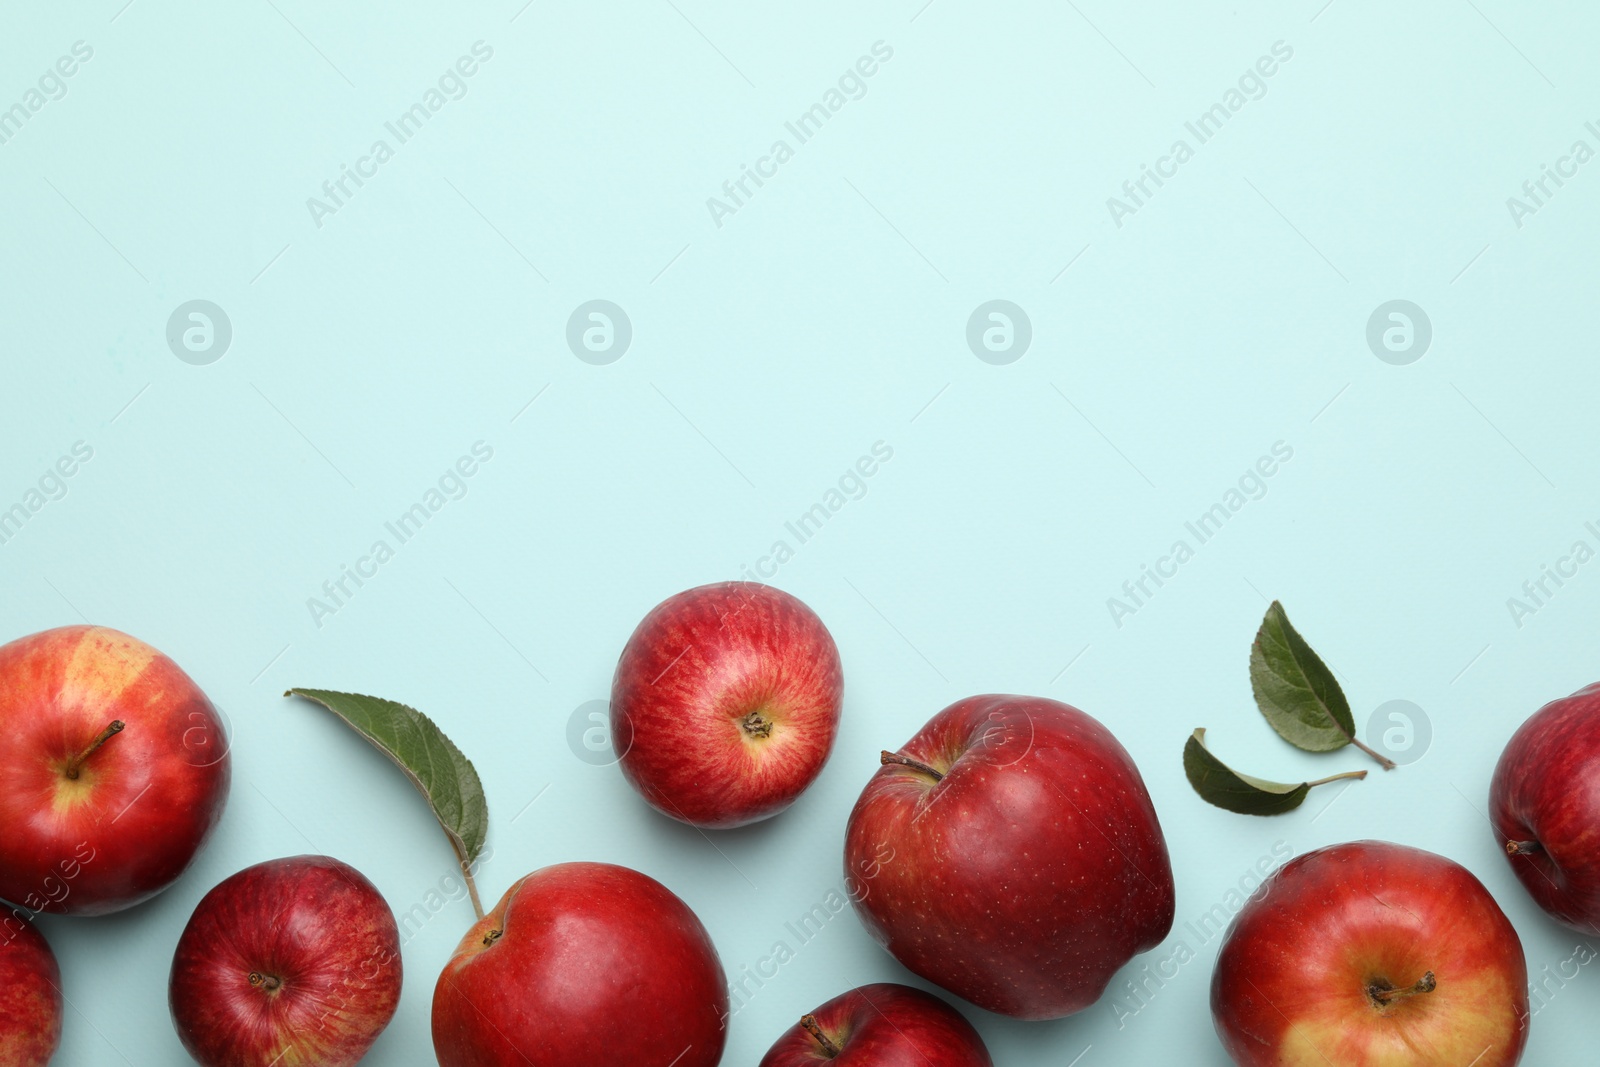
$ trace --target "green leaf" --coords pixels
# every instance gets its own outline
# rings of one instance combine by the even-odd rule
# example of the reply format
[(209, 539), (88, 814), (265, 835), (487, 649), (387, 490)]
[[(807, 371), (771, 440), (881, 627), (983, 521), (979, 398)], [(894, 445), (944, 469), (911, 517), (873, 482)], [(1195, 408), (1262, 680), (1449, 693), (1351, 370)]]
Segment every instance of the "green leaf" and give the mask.
[(1185, 773), (1196, 792), (1209, 803), (1236, 813), (1266, 816), (1285, 813), (1300, 806), (1311, 789), (1311, 783), (1286, 784), (1274, 782), (1235, 772), (1210, 753), (1205, 746), (1205, 728), (1197, 728), (1186, 743), (1183, 757)]
[(294, 688), (284, 696), (298, 696), (325, 706), (396, 763), (422, 792), (465, 866), (478, 858), (488, 837), (488, 814), (486, 798), (476, 769), (451, 740), (425, 715), (405, 705), (375, 697), (322, 690)]
[(1197, 728), (1186, 743), (1184, 753), (1185, 773), (1196, 792), (1209, 803), (1233, 812), (1263, 816), (1282, 814), (1300, 806), (1311, 789), (1336, 781), (1365, 779), (1368, 772), (1364, 770), (1346, 772), (1311, 781), (1294, 784), (1279, 783), (1236, 772), (1212, 755), (1205, 746), (1205, 728)]
[(1252, 688), (1258, 707), (1270, 725), (1284, 740), (1308, 752), (1331, 752), (1353, 743), (1390, 770), (1395, 764), (1356, 739), (1355, 725), (1348, 701), (1332, 673), (1291, 624), (1280, 602), (1271, 602), (1251, 648), (1250, 673)]

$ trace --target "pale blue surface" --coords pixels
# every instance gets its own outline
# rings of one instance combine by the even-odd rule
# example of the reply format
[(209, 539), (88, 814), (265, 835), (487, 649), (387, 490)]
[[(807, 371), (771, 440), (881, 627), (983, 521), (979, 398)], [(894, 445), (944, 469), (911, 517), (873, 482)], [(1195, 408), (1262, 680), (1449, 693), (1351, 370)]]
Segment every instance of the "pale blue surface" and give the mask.
[[(1595, 680), (1593, 563), (1518, 627), (1505, 602), (1600, 520), (1593, 414), (1597, 162), (1516, 225), (1506, 201), (1600, 119), (1594, 10), (1574, 2), (1116, 4), (898, 4), (476, 3), (382, 15), (290, 0), (211, 6), (109, 0), (88, 5), (6, 5), (0, 26), (0, 108), (17, 101), (78, 40), (94, 53), (0, 150), (0, 327), (6, 354), (0, 506), (9, 506), (80, 439), (95, 455), (0, 551), (5, 638), (86, 618), (134, 632), (179, 660), (233, 720), (237, 781), (221, 832), (187, 878), (153, 904), (107, 921), (47, 921), (73, 1005), (60, 1064), (175, 1063), (182, 1057), (165, 1009), (165, 975), (179, 930), (207, 887), (256, 860), (316, 849), (356, 864), (404, 912), (451, 872), (450, 851), (403, 779), (319, 709), (279, 698), (289, 684), (365, 690), (414, 703), (442, 722), (482, 770), (494, 817), (486, 896), (538, 865), (581, 857), (631, 864), (665, 881), (704, 916), (731, 974), (760, 963), (792, 922), (839, 884), (843, 820), (882, 747), (895, 747), (953, 698), (998, 689), (1064, 698), (1108, 722), (1142, 766), (1170, 837), (1182, 925), (1205, 914), (1261, 856), (1375, 835), (1443, 851), (1481, 876), (1518, 926), (1534, 973), (1571, 957), (1575, 938), (1543, 918), (1513, 881), (1482, 816), (1490, 771), (1510, 730), (1543, 702)], [(813, 791), (777, 822), (708, 840), (653, 815), (610, 767), (589, 766), (568, 748), (568, 717), (606, 692), (617, 651), (645, 610), (680, 587), (740, 575), (880, 439), (894, 456), (772, 579), (817, 609), (841, 644), (849, 696), (838, 751)], [(1415, 701), (1433, 724), (1426, 757), (1272, 821), (1232, 816), (1199, 803), (1182, 778), (1180, 745), (1201, 724), (1222, 756), (1270, 777), (1321, 776), (1365, 761), (1290, 751), (1251, 710), (1245, 658), (1267, 597), (1278, 597), (1343, 679), (1360, 722), (1386, 700)], [(1121, 1026), (1109, 1002), (1062, 1023), (1023, 1025), (969, 1010), (1002, 1064), (1224, 1063), (1205, 1004), (1214, 940)], [(836, 918), (735, 1017), (726, 1063), (751, 1064), (799, 1013), (854, 984), (906, 976), (845, 913)], [(306, 604), (480, 440), (494, 457), (320, 629)], [(1106, 603), (1281, 440), (1294, 457), (1135, 614), (1114, 625)], [(408, 942), (402, 1009), (368, 1063), (423, 1063), (433, 980), (471, 916), (457, 901)], [(1597, 978), (1587, 967), (1538, 1013), (1527, 1063), (1564, 1063), (1592, 1020)], [(1031, 316), (1032, 347), (1009, 366), (976, 359), (963, 334), (974, 307), (1009, 299)], [(1420, 362), (1390, 366), (1366, 346), (1368, 316), (1394, 298), (1425, 308), (1434, 338)], [(568, 315), (593, 298), (626, 308), (634, 335), (620, 361), (597, 367), (567, 349)], [(195, 298), (225, 308), (234, 336), (220, 361), (195, 367), (168, 350), (167, 318)], [(880, 40), (894, 53), (805, 145), (784, 130)], [(480, 40), (494, 52), (407, 144), (384, 130)], [(1281, 40), (1293, 53), (1207, 144), (1184, 129)], [(779, 137), (795, 152), (719, 229), (705, 203)], [(1105, 203), (1179, 137), (1195, 152), (1119, 229)], [(395, 154), (318, 228), (305, 202), (380, 137)]]

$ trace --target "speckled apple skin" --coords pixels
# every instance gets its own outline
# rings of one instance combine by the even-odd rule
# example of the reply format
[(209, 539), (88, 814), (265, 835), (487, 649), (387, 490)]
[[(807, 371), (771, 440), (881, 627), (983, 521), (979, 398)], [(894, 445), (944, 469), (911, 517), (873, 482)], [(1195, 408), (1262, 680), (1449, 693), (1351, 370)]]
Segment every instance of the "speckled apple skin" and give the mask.
[(545, 867), (516, 882), (488, 914), (468, 931), (436, 982), (432, 1011), (434, 1049), (440, 1067), (717, 1067), (728, 1035), (729, 993), (723, 968), (707, 931), (687, 904), (658, 882), (632, 869), (608, 864), (576, 862)]
[(944, 774), (936, 783), (920, 771), (894, 764), (882, 766), (865, 788), (850, 817), (846, 835), (846, 877), (856, 911), (871, 934), (911, 971), (985, 1009), (1023, 1019), (1051, 1019), (1079, 1012), (1100, 999), (1114, 973), (1136, 954), (1157, 946), (1171, 930), (1176, 897), (1169, 856), (1151, 798), (1130, 756), (1102, 724), (1070, 705), (1038, 697), (985, 695), (966, 698), (942, 710), (898, 752)]
[(759, 1067), (987, 1067), (993, 1062), (979, 1034), (957, 1010), (931, 993), (896, 983), (878, 983), (851, 989), (809, 1013), (839, 1053), (833, 1056), (799, 1021), (783, 1034), (763, 1058)]
[(1503, 851), (1510, 842), (1536, 842), (1540, 848), (1530, 854), (1507, 854), (1513, 870), (1538, 905), (1561, 923), (1590, 936), (1600, 936), (1600, 686), (1599, 682), (1565, 698), (1546, 704), (1515, 732), (1497, 764), (1490, 787), (1490, 812), (1498, 844)]

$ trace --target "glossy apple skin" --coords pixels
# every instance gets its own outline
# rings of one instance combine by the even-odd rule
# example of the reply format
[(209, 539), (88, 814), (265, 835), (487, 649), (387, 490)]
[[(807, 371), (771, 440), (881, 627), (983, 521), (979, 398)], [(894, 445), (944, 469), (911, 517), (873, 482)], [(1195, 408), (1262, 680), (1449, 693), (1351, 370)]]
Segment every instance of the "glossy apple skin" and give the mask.
[(0, 1067), (44, 1067), (58, 1048), (62, 1032), (63, 1001), (60, 974), (54, 954), (36, 927), (7, 910), (0, 912)]
[[(1561, 923), (1591, 936), (1600, 936), (1600, 683), (1543, 706), (1516, 731), (1498, 762), (1490, 788), (1490, 814), (1499, 846), (1506, 851), (1514, 872), (1538, 905)], [(1509, 844), (1531, 842), (1538, 848), (1511, 854)]]
[(847, 883), (856, 910), (869, 932), (911, 971), (990, 1011), (1024, 1019), (1049, 1019), (1076, 1013), (1098, 1000), (1117, 968), (1166, 938), (1174, 918), (1175, 894), (1169, 857), (1154, 807), (1133, 760), (1105, 727), (1083, 712), (1052, 699), (987, 694), (963, 699), (936, 714), (899, 752), (945, 775), (940, 781), (904, 765), (886, 764), (871, 778), (849, 818), (845, 854)]
[[(626, 778), (658, 811), (702, 828), (731, 828), (771, 817), (789, 806), (819, 775), (835, 743), (843, 692), (842, 668), (835, 642), (817, 615), (796, 597), (756, 582), (728, 582), (689, 589), (664, 601), (647, 615), (627, 642), (615, 672), (610, 706), (613, 744)], [(760, 719), (745, 726), (753, 712)]]
[(224, 880), (202, 899), (179, 941), (170, 975), (169, 1002), (175, 1027), (187, 1052), (204, 1067), (345, 1067), (360, 1060), (392, 1018), (401, 996), (402, 970), (398, 929), (390, 908), (375, 886), (353, 867), (326, 856), (298, 856), (259, 863)]
[[(95, 916), (128, 908), (164, 890), (189, 866), (220, 820), (230, 785), (231, 763), (222, 722), (205, 694), (172, 660), (141, 641), (104, 627), (70, 626), (33, 634), (0, 647), (0, 827), (0, 897), (31, 910)], [(76, 779), (68, 777), (68, 763), (91, 744), (116, 719), (126, 726), (84, 761)]]
[(600, 863), (565, 863), (541, 869), (515, 883), (489, 914), (466, 934), (437, 981), (431, 1018), (435, 1050), (440, 1067), (633, 1067), (656, 1064), (678, 1067), (716, 1067), (723, 1053), (729, 998), (723, 969), (705, 928), (682, 900), (651, 878), (627, 868)]
[(839, 1052), (832, 1057), (801, 1023), (794, 1024), (770, 1049), (758, 1067), (815, 1067), (826, 1064), (836, 1067), (993, 1067), (991, 1058), (979, 1034), (956, 1009), (929, 993), (900, 984), (880, 983), (858, 987), (828, 1001), (810, 1015)]
[[(1468, 870), (1434, 853), (1383, 842), (1364, 841), (1326, 847), (1297, 857), (1273, 874), (1235, 917), (1220, 950), (1211, 987), (1211, 1009), (1222, 1044), (1239, 1067), (1464, 1067), (1509, 1067), (1519, 1062), (1529, 1033), (1526, 963), (1517, 933), (1483, 885)], [(1431, 971), (1437, 988), (1380, 1006), (1368, 993), (1369, 986), (1407, 989)]]

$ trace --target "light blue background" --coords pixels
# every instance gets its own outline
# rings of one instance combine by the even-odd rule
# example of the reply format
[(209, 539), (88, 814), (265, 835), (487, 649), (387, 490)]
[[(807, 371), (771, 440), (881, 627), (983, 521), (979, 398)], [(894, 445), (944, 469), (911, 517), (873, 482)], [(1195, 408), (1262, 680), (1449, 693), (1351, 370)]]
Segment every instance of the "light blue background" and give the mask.
[[(660, 878), (700, 912), (735, 977), (840, 882), (843, 822), (877, 757), (958, 696), (993, 690), (1048, 694), (1109, 723), (1144, 769), (1174, 854), (1180, 926), (1208, 911), (1262, 856), (1372, 835), (1435, 849), (1471, 867), (1510, 913), (1535, 973), (1570, 957), (1576, 939), (1541, 916), (1511, 877), (1483, 817), (1489, 772), (1513, 727), (1542, 703), (1593, 681), (1600, 564), (1589, 566), (1518, 627), (1505, 602), (1600, 520), (1593, 416), (1598, 163), (1585, 168), (1519, 228), (1505, 203), (1600, 118), (1591, 8), (1478, 0), (1122, 4), (816, 3), (783, 7), (676, 0), (597, 5), (540, 0), (344, 12), (301, 0), (5, 6), (0, 31), (0, 108), (15, 102), (80, 39), (94, 55), (0, 151), (0, 311), (5, 358), (0, 507), (16, 502), (79, 439), (95, 456), (0, 552), (5, 638), (86, 619), (131, 631), (177, 658), (232, 719), (237, 779), (221, 832), (187, 877), (153, 904), (104, 921), (45, 920), (72, 1002), (60, 1064), (178, 1062), (164, 989), (173, 944), (202, 893), (243, 865), (315, 849), (354, 863), (404, 912), (451, 873), (450, 850), (402, 776), (319, 709), (279, 697), (290, 684), (364, 690), (413, 703), (443, 724), (481, 769), (494, 818), (486, 897), (540, 865), (581, 858), (627, 863)], [(573, 710), (606, 694), (616, 653), (645, 610), (678, 588), (740, 575), (880, 439), (894, 456), (771, 581), (811, 603), (834, 632), (847, 668), (847, 704), (837, 752), (816, 786), (777, 822), (708, 840), (649, 811), (612, 768), (585, 764), (566, 742)], [(1233, 816), (1200, 803), (1182, 777), (1179, 752), (1196, 725), (1239, 767), (1284, 780), (1367, 766), (1360, 754), (1307, 757), (1279, 742), (1251, 709), (1246, 651), (1268, 597), (1277, 597), (1342, 678), (1360, 720), (1392, 698), (1424, 708), (1434, 737), (1424, 758), (1269, 821)], [(1109, 1002), (1063, 1022), (1024, 1025), (968, 1009), (1001, 1064), (1225, 1063), (1205, 1005), (1214, 941), (1121, 1026)], [(845, 913), (834, 920), (736, 1015), (725, 1062), (751, 1064), (797, 1015), (856, 983), (908, 977)], [(306, 603), (480, 439), (494, 458), (335, 615), (315, 626)], [(1279, 440), (1294, 458), (1136, 614), (1115, 625), (1106, 604)], [(1115, 225), (1105, 203), (1281, 40), (1294, 56), (1138, 213)], [(320, 229), (305, 205), (480, 39), (494, 57)], [(705, 205), (880, 39), (894, 57), (720, 229)], [(407, 943), (405, 1000), (368, 1063), (422, 1063), (433, 981), (472, 915), (456, 901)], [(1528, 1063), (1570, 1061), (1600, 982), (1587, 968), (1536, 1015)], [(1014, 300), (1032, 319), (1033, 345), (1010, 366), (980, 362), (964, 341), (968, 315), (988, 299)], [(232, 346), (207, 367), (180, 362), (164, 340), (168, 315), (190, 299), (214, 300), (232, 320)], [(634, 341), (611, 366), (580, 362), (564, 343), (568, 314), (595, 297), (626, 309)], [(1366, 347), (1367, 317), (1392, 298), (1420, 304), (1435, 332), (1421, 361), (1390, 366)]]

